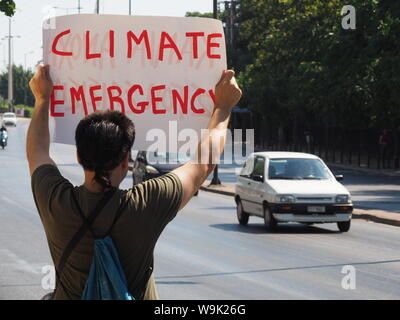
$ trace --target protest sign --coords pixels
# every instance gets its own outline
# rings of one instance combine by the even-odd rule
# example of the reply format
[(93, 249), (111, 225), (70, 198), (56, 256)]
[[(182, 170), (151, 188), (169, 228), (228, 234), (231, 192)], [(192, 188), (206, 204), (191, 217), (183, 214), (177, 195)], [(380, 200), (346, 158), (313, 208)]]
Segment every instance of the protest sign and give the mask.
[(222, 24), (219, 20), (204, 18), (193, 18), (82, 14), (56, 17), (53, 21), (43, 21), (43, 41), (44, 63), (50, 65), (50, 72), (54, 85), (50, 106), (51, 132), (52, 142), (74, 144), (74, 132), (80, 118), (97, 110), (117, 110), (126, 114), (135, 123), (136, 135), (134, 150), (147, 150), (158, 139), (166, 139), (165, 143), (158, 143), (165, 151), (176, 152), (195, 132), (199, 138), (201, 128), (206, 128), (212, 112), (215, 86), (226, 66), (225, 42)]

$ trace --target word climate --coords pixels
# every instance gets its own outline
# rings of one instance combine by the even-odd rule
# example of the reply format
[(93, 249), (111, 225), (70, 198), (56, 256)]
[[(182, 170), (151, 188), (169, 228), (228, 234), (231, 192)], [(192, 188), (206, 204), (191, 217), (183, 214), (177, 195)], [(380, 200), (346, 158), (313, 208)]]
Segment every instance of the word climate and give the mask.
[[(175, 55), (178, 60), (183, 60), (182, 56), (183, 48), (180, 48), (172, 35), (163, 31), (158, 34), (156, 45), (152, 46), (153, 42), (149, 34), (149, 30), (143, 30), (139, 33), (130, 30), (122, 35), (125, 39), (125, 46), (122, 45), (121, 41), (116, 41), (116, 32), (110, 29), (106, 32), (105, 36), (108, 42), (108, 48), (107, 52), (96, 50), (92, 47), (93, 39), (100, 34), (92, 35), (90, 30), (86, 30), (83, 35), (84, 49), (84, 57), (86, 60), (95, 59), (99, 59), (107, 57), (114, 58), (117, 50), (125, 47), (124, 55), (128, 58), (133, 58), (133, 50), (135, 46), (144, 46), (146, 53), (147, 60), (156, 59), (162, 62), (165, 58), (165, 54), (171, 50)], [(208, 59), (221, 59), (221, 55), (217, 50), (222, 47), (221, 39), (223, 39), (222, 33), (213, 33), (207, 34), (204, 32), (186, 32), (183, 43), (190, 42), (192, 50), (192, 59), (198, 59), (204, 53)], [(53, 54), (61, 56), (68, 56), (72, 57), (78, 54), (71, 49), (65, 49), (73, 42), (71, 38), (77, 36), (81, 39), (81, 35), (72, 34), (70, 28), (57, 34), (52, 42), (51, 49)], [(200, 41), (205, 41), (205, 46), (200, 46)], [(206, 52), (199, 52), (201, 48)]]

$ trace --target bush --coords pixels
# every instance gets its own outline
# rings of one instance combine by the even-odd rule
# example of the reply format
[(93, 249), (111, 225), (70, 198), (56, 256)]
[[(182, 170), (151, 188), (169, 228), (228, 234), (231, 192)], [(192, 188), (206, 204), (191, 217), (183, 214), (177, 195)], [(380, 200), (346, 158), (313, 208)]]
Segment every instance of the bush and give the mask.
[(32, 116), (33, 110), (35, 108), (21, 104), (17, 104), (19, 105), (15, 105), (14, 108), (23, 108), (25, 109), (24, 113), (24, 117), (28, 117), (30, 118)]

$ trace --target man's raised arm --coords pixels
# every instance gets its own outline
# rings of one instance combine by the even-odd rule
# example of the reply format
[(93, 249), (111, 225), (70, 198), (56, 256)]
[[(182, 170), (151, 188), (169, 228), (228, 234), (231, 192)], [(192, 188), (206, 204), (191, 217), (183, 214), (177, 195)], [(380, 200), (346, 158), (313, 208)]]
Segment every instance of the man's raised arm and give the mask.
[(182, 209), (204, 182), (208, 176), (213, 170), (215, 166), (215, 161), (221, 157), (225, 143), (226, 135), (226, 131), (228, 124), (231, 111), (240, 99), (242, 93), (236, 82), (234, 75), (234, 71), (229, 70), (223, 72), (222, 76), (215, 89), (215, 106), (208, 127), (207, 135), (203, 136), (197, 150), (197, 162), (191, 161), (173, 171), (180, 179), (183, 186), (183, 195), (182, 202), (179, 209)]
[(29, 83), (31, 89), (35, 98), (35, 106), (32, 118), (27, 133), (26, 147), (27, 157), (29, 165), (30, 175), (32, 175), (35, 169), (44, 164), (51, 164), (56, 165), (49, 155), (50, 140), (49, 127), (49, 104), (53, 85), (49, 73), (49, 66), (45, 66), (39, 65), (37, 72), (32, 78)]

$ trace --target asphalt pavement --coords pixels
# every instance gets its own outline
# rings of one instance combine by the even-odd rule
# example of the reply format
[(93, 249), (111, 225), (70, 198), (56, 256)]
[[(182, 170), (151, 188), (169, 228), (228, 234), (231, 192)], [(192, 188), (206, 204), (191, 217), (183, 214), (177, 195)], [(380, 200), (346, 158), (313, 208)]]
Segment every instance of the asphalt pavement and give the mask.
[[(155, 254), (155, 274), (161, 299), (400, 299), (400, 235), (398, 227), (373, 223), (362, 220), (353, 220), (352, 227), (349, 233), (339, 233), (335, 224), (329, 225), (307, 226), (299, 224), (286, 224), (276, 232), (269, 232), (264, 229), (262, 219), (251, 217), (248, 226), (241, 226), (237, 223), (234, 203), (232, 197), (200, 191), (167, 227), (157, 243)], [(10, 128), (9, 147), (0, 153), (0, 299), (38, 299), (48, 291), (42, 288), (46, 265), (52, 265), (44, 232), (31, 195), (30, 182), (25, 155), (25, 138), (28, 122), (21, 121), (16, 128)], [(76, 163), (74, 146), (52, 145), (51, 155), (58, 165), (63, 175), (76, 184), (82, 184), (82, 170)], [(348, 264), (355, 270), (355, 289), (350, 289), (343, 285)], [(121, 188), (129, 188), (132, 181), (128, 176), (122, 183)], [(364, 199), (366, 203), (379, 202), (377, 196), (374, 200)]]

